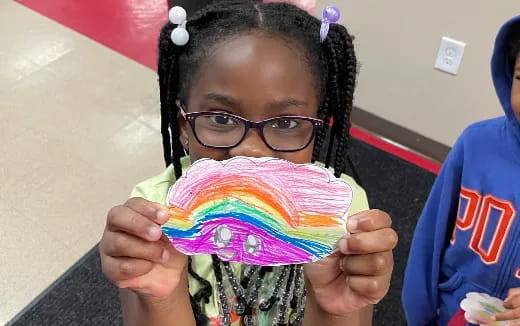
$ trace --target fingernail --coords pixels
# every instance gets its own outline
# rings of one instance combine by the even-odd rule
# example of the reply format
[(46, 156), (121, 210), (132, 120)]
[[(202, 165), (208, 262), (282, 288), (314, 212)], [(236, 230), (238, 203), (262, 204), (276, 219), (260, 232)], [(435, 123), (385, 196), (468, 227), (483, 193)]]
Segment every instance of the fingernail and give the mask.
[(163, 209), (159, 209), (157, 212), (157, 217), (159, 220), (163, 220), (169, 217), (170, 213), (169, 211)]
[(496, 321), (496, 316), (495, 315), (491, 315), (490, 318), (494, 321)]
[(170, 254), (168, 250), (164, 249), (163, 250), (161, 258), (162, 262), (166, 263), (168, 260), (170, 256)]
[(162, 231), (159, 227), (155, 226), (151, 226), (150, 228), (149, 226), (148, 233), (149, 237), (153, 240), (156, 240), (161, 237)]
[(347, 240), (344, 238), (342, 238), (339, 242), (338, 246), (341, 252), (345, 254), (348, 252), (348, 247)]
[(349, 218), (347, 222), (347, 230), (351, 232), (356, 231), (358, 227), (359, 223), (359, 218), (355, 217), (357, 218)]

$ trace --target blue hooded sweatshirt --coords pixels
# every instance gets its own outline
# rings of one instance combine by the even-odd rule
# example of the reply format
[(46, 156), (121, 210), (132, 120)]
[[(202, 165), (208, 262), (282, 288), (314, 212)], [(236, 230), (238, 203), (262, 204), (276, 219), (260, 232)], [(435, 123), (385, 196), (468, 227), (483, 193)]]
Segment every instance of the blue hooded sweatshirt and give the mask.
[(483, 292), (504, 299), (510, 288), (520, 287), (520, 124), (514, 114), (511, 104), (511, 90), (513, 78), (513, 70), (507, 54), (509, 36), (513, 26), (520, 23), (520, 15), (507, 22), (501, 29), (497, 37), (491, 64), (493, 83), (506, 116), (473, 124), (464, 131), (448, 156), (436, 181), (416, 227), (406, 271), (402, 298), (408, 326), (447, 325), (452, 316), (457, 312), (461, 301), (469, 291)]

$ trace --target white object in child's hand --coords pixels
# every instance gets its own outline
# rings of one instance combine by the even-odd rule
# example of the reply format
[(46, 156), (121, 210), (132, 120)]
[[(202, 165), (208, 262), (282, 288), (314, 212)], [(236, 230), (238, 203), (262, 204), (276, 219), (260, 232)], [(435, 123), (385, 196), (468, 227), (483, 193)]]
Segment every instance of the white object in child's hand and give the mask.
[[(474, 324), (490, 326), (505, 326), (513, 321), (495, 321), (491, 319), (491, 316), (496, 313), (503, 312), (507, 309), (504, 306), (504, 301), (484, 293), (470, 292), (466, 294), (466, 298), (462, 300), (460, 306), (465, 312), (465, 319), (469, 322)], [(516, 321), (520, 323), (520, 320)]]

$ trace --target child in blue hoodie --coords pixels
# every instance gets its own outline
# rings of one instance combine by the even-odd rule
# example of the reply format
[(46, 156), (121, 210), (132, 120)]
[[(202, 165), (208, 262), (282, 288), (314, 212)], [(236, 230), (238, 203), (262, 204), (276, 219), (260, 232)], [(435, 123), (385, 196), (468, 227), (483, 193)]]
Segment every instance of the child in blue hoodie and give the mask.
[(445, 325), (458, 313), (460, 303), (468, 292), (482, 292), (506, 300), (507, 312), (495, 315), (497, 320), (514, 320), (520, 318), (520, 117), (520, 15), (506, 23), (498, 33), (491, 64), (493, 81), (499, 99), (506, 116), (476, 123), (467, 128), (460, 137), (447, 158), (433, 188), (416, 228), (405, 276), (403, 295), (403, 304), (408, 322), (410, 326)]

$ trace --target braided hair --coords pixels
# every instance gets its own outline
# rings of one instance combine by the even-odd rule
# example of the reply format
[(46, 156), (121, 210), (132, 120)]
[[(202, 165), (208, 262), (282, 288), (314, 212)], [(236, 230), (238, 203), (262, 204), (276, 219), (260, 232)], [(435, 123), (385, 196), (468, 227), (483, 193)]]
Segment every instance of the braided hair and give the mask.
[[(300, 59), (304, 61), (315, 81), (319, 98), (318, 117), (326, 122), (316, 135), (312, 160), (324, 160), (326, 167), (333, 166), (337, 178), (346, 170), (350, 122), (357, 71), (357, 65), (352, 38), (343, 25), (331, 24), (328, 36), (324, 42), (320, 43), (320, 31), (321, 21), (295, 6), (284, 3), (259, 3), (253, 0), (229, 0), (215, 2), (195, 12), (188, 20), (186, 27), (190, 34), (190, 41), (184, 46), (175, 46), (169, 37), (175, 26), (168, 22), (160, 33), (158, 70), (160, 89), (161, 113), (161, 129), (165, 162), (167, 166), (172, 164), (177, 178), (182, 175), (181, 158), (186, 155), (179, 138), (179, 122), (175, 101), (179, 100), (184, 103), (189, 103), (189, 90), (208, 53), (228, 38), (254, 31), (277, 37), (284, 41), (297, 45), (301, 52)], [(192, 297), (192, 303), (197, 324), (204, 324), (205, 319), (196, 301), (207, 301), (211, 292), (209, 283), (199, 276), (193, 269), (189, 268), (190, 275), (204, 284), (201, 292)], [(302, 268), (291, 266), (277, 280), (286, 284), (280, 291), (303, 288)], [(223, 276), (222, 267), (227, 268), (217, 257), (213, 257), (213, 264), (218, 286)], [(284, 309), (292, 308), (303, 312), (302, 307), (297, 307), (297, 295), (292, 294), (287, 301), (280, 306)], [(262, 269), (251, 270), (251, 275), (260, 276), (260, 280), (270, 270)], [(278, 295), (273, 293), (272, 298), (262, 305), (267, 309), (273, 305)], [(256, 283), (242, 280), (241, 284)], [(326, 143), (330, 144), (324, 149)]]

